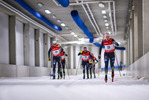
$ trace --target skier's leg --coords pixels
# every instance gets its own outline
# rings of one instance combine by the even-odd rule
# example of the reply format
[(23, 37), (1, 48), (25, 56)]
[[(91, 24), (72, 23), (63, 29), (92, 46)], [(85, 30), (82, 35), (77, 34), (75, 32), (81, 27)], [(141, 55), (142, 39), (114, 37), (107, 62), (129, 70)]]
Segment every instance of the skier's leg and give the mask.
[(56, 64), (56, 60), (54, 56), (53, 59), (53, 79), (55, 79), (55, 74)]
[(83, 79), (85, 79), (85, 63), (86, 62), (82, 61), (82, 65), (83, 71)]
[(107, 79), (108, 69), (108, 65), (109, 59), (107, 54), (105, 52), (104, 56), (105, 66), (105, 80), (107, 83)]
[(114, 51), (112, 54), (111, 52), (110, 58), (110, 62), (112, 71), (112, 75), (111, 76), (113, 80), (114, 76), (114, 68), (115, 56)]
[(87, 79), (89, 79), (89, 62), (86, 62), (86, 67), (87, 75)]
[(90, 74), (90, 78), (92, 78), (92, 64), (89, 64)]
[[(61, 78), (62, 78), (61, 65), (60, 61), (60, 57), (57, 57), (58, 67), (58, 74), (60, 77)], [(58, 78), (59, 80), (59, 77)]]
[(93, 68), (92, 67), (93, 70), (94, 78), (96, 78), (95, 71), (95, 64)]
[(62, 61), (63, 72), (64, 78), (65, 80), (65, 61), (66, 60)]

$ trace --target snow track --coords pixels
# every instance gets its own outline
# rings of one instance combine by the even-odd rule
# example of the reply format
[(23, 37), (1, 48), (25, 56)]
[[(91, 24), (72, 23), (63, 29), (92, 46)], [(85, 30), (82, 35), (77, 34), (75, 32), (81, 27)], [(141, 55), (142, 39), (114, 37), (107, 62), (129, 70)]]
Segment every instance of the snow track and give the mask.
[(117, 73), (115, 76), (115, 82), (111, 82), (110, 74), (109, 73), (108, 83), (104, 83), (104, 75), (102, 72), (100, 76), (95, 79), (88, 79), (82, 80), (82, 75), (74, 76), (70, 76), (70, 80), (66, 75), (66, 79), (56, 80), (49, 79), (51, 78), (47, 76), (41, 77), (36, 77), (16, 78), (0, 78), (0, 100), (149, 100), (149, 82), (143, 79), (133, 79), (129, 76), (124, 76), (120, 77)]

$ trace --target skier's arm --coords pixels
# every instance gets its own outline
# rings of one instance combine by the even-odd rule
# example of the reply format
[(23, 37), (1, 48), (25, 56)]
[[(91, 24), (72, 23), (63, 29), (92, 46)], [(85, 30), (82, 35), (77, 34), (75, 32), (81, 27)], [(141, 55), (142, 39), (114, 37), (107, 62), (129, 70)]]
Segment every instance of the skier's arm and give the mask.
[(119, 46), (119, 44), (113, 39), (112, 38), (113, 43), (117, 46)]
[(103, 46), (103, 40), (102, 42), (99, 50), (99, 54), (98, 58), (100, 59), (101, 57), (101, 53)]
[(96, 62), (98, 62), (98, 61), (95, 57)]
[(48, 58), (50, 61), (50, 57), (51, 47), (48, 52)]
[(77, 56), (82, 55), (82, 51), (81, 50), (78, 54), (79, 55)]
[(64, 51), (64, 55), (67, 56), (69, 56), (65, 53)]
[(89, 53), (90, 56), (93, 60), (93, 55), (92, 57), (91, 53)]
[(99, 55), (101, 55), (101, 53), (103, 46), (103, 41), (102, 41), (99, 51)]

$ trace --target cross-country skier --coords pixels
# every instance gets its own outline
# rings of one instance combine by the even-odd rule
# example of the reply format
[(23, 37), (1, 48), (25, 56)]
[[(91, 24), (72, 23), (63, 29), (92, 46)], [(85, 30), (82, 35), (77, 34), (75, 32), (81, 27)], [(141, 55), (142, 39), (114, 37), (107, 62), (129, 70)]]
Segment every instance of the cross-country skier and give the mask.
[(90, 74), (90, 78), (92, 78), (92, 71), (94, 75), (94, 78), (96, 78), (95, 71), (95, 65), (98, 61), (94, 55), (92, 54), (94, 53), (91, 53), (92, 57), (93, 58), (89, 57), (89, 64)]
[(101, 46), (99, 50), (99, 60), (101, 57), (101, 52), (104, 45), (105, 47), (104, 59), (105, 63), (105, 82), (107, 82), (108, 77), (107, 79), (108, 69), (108, 63), (110, 59), (110, 61), (112, 72), (112, 76), (111, 74), (112, 79), (112, 83), (114, 79), (114, 68), (115, 56), (115, 52), (114, 54), (115, 49), (114, 45), (119, 46), (119, 44), (112, 38), (110, 38), (109, 33), (106, 33), (105, 35), (105, 39), (102, 40)]
[(60, 54), (61, 58), (61, 65), (62, 65), (64, 80), (65, 78), (65, 56), (69, 56), (63, 51), (62, 50)]
[(82, 60), (83, 74), (83, 79), (85, 79), (85, 65), (86, 67), (87, 75), (87, 79), (89, 79), (88, 66), (89, 68), (89, 57), (92, 57), (90, 52), (89, 50), (88, 52), (86, 47), (84, 47), (84, 50), (79, 52), (78, 54), (79, 55), (77, 56), (82, 55)]
[(62, 78), (62, 72), (60, 70), (61, 67), (60, 62), (60, 52), (64, 51), (63, 50), (63, 49), (59, 44), (58, 45), (56, 41), (53, 41), (53, 46), (51, 46), (48, 52), (48, 56), (50, 61), (50, 53), (52, 50), (53, 56), (53, 79), (55, 79), (55, 74), (56, 66), (56, 62), (58, 62), (58, 79), (61, 78)]

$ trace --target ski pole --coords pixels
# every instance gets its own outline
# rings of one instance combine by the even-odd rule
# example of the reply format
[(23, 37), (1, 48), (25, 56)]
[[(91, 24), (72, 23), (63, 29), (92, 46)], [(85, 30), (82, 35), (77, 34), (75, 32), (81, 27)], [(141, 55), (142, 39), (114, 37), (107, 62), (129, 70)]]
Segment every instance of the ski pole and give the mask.
[(50, 80), (51, 78), (51, 70), (50, 61), (48, 61), (49, 62), (49, 66), (50, 76)]
[(116, 52), (115, 54), (116, 60), (119, 72), (121, 78), (121, 73), (119, 69), (118, 58), (117, 60)]
[(66, 62), (65, 61), (66, 65), (65, 63), (67, 71), (67, 73), (70, 80), (69, 73), (68, 67)]
[[(99, 62), (98, 65), (98, 78), (100, 75), (100, 64)], [(98, 61), (100, 62), (100, 60)]]

